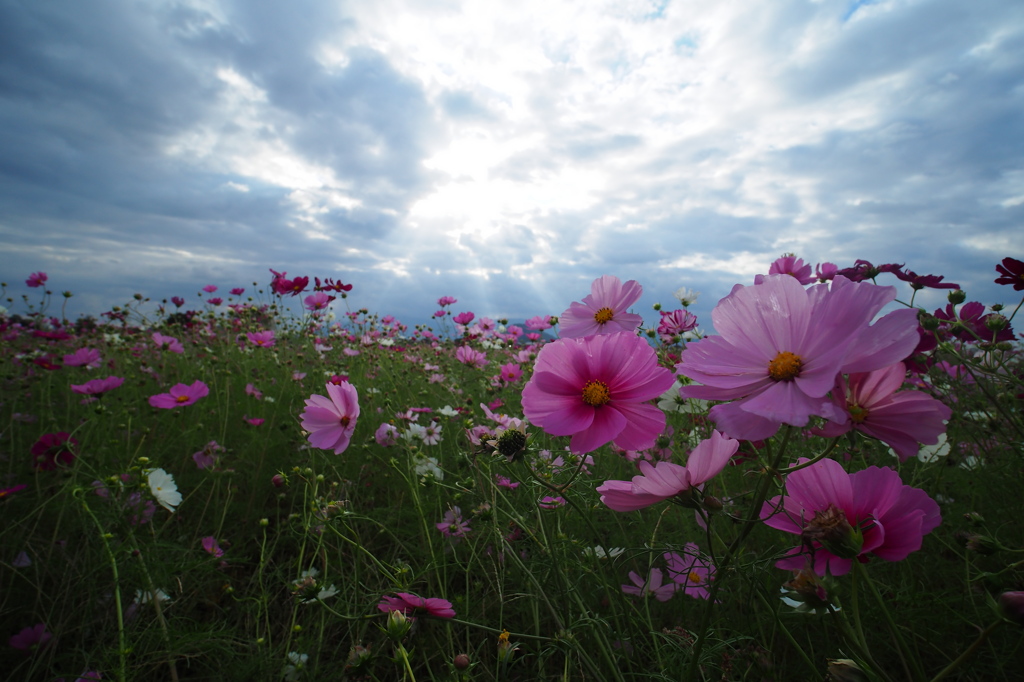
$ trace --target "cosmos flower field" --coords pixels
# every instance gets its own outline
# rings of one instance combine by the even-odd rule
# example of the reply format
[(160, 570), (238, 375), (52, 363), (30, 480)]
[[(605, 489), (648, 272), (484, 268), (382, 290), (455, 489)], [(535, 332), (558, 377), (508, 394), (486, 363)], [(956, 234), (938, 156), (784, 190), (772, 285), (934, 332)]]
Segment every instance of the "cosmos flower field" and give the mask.
[[(689, 281), (650, 329), (634, 309), (644, 283), (601, 274), (587, 291), (568, 292), (564, 311), (543, 311), (519, 324), (479, 316), (441, 295), (430, 326), (409, 327), (390, 315), (359, 308), (358, 283), (272, 271), (268, 283), (201, 283), (160, 303), (139, 295), (96, 318), (67, 319), (58, 273), (29, 273), (30, 292), (0, 315), (4, 385), (0, 407), (0, 595), (2, 668), (11, 680), (872, 680), (1019, 680), (1024, 654), (1024, 367), (1014, 322), (1024, 291), (1024, 262), (1007, 257), (992, 270), (1007, 300), (979, 302), (941, 275), (918, 275), (905, 264), (810, 265), (786, 255), (718, 302), (709, 321), (689, 312), (701, 283)], [(922, 288), (944, 290), (950, 303), (927, 311), (913, 303)]]

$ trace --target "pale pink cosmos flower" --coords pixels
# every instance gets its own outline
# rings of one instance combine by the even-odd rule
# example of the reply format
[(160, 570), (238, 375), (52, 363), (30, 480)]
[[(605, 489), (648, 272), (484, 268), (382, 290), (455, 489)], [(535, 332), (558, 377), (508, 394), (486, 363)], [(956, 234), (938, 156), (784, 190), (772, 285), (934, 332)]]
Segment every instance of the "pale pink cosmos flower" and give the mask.
[(714, 567), (700, 556), (698, 546), (692, 542), (685, 545), (683, 555), (673, 552), (667, 552), (663, 556), (667, 563), (667, 572), (669, 577), (677, 586), (677, 590), (691, 597), (705, 600), (709, 599), (708, 585), (714, 578)]
[(622, 585), (621, 588), (624, 593), (643, 598), (653, 594), (658, 601), (667, 602), (677, 590), (675, 582), (664, 583), (664, 575), (660, 568), (652, 568), (648, 577), (645, 581), (640, 575), (633, 571), (629, 572), (629, 578), (634, 585)]
[(309, 433), (308, 440), (315, 447), (323, 449), (333, 449), (336, 454), (341, 454), (349, 445), (360, 412), (357, 390), (345, 380), (339, 384), (327, 383), (326, 387), (329, 398), (315, 394), (305, 401), (306, 408), (301, 415), (301, 427)]
[(500, 371), (501, 371), (500, 376), (501, 380), (507, 383), (513, 383), (519, 380), (523, 376), (523, 371), (519, 365), (514, 363), (508, 363), (501, 366)]
[(892, 469), (873, 466), (850, 475), (836, 460), (824, 459), (790, 474), (786, 480), (786, 494), (766, 501), (759, 515), (766, 525), (801, 536), (801, 544), (788, 552), (786, 557), (776, 563), (778, 569), (797, 570), (803, 568), (809, 550), (814, 572), (820, 575), (842, 575), (849, 572), (854, 558), (864, 561), (871, 554), (888, 561), (899, 561), (921, 548), (923, 538), (941, 523), (940, 506), (922, 490), (903, 484), (898, 473)]
[(104, 379), (97, 379), (91, 380), (81, 385), (70, 385), (73, 392), (84, 395), (99, 395), (119, 387), (123, 384), (124, 379), (116, 376), (112, 376)]
[(482, 368), (488, 364), (485, 353), (476, 350), (468, 346), (460, 346), (456, 351), (456, 359), (462, 363), (477, 368)]
[(652, 447), (666, 424), (664, 412), (648, 402), (667, 390), (673, 383), (673, 373), (659, 365), (655, 352), (648, 343), (630, 331), (579, 338), (560, 339), (545, 346), (537, 357), (534, 373), (521, 394), (524, 415), (533, 424), (556, 436), (572, 436), (570, 447), (573, 453), (586, 454), (611, 441), (623, 449), (640, 450)]
[(173, 352), (179, 354), (183, 354), (184, 350), (183, 345), (175, 338), (170, 336), (166, 336), (157, 332), (153, 332), (152, 339), (155, 345), (162, 350)]
[(95, 369), (99, 367), (101, 363), (101, 356), (99, 350), (88, 348), (83, 348), (63, 357), (63, 361), (66, 366), (84, 366), (90, 369)]
[[(809, 263), (805, 264), (803, 260), (794, 256), (783, 256), (771, 264), (768, 275), (783, 274), (791, 276), (797, 280), (800, 284), (805, 285), (815, 282), (816, 278), (812, 273), (812, 269)], [(760, 284), (766, 277), (758, 274), (755, 278), (755, 284)]]
[(637, 510), (676, 497), (692, 488), (699, 487), (722, 471), (739, 447), (739, 442), (725, 436), (717, 431), (713, 431), (711, 437), (698, 444), (690, 454), (685, 467), (666, 461), (660, 461), (654, 465), (643, 459), (638, 464), (641, 475), (633, 477), (632, 481), (608, 480), (595, 490), (601, 495), (601, 501), (615, 511), (623, 512)]
[(634, 280), (630, 280), (623, 284), (619, 278), (611, 275), (605, 275), (593, 281), (591, 288), (591, 294), (585, 297), (582, 302), (573, 302), (567, 310), (559, 317), (561, 338), (574, 338), (619, 332), (632, 332), (644, 322), (640, 315), (627, 312), (628, 308), (637, 302), (642, 294), (642, 286)]
[(762, 284), (746, 287), (739, 285), (712, 310), (713, 325), (721, 336), (709, 336), (685, 348), (677, 372), (702, 384), (681, 387), (681, 397), (731, 402), (713, 407), (709, 414), (720, 430), (734, 438), (753, 440), (771, 437), (783, 423), (804, 427), (813, 414), (841, 422), (845, 417), (826, 396), (840, 372), (867, 372), (886, 367), (908, 356), (918, 343), (916, 310), (904, 309), (890, 313), (871, 325), (874, 316), (897, 295), (895, 288), (856, 283), (838, 275), (830, 285), (821, 284), (805, 289), (793, 276), (771, 275)]
[(899, 391), (906, 377), (906, 369), (902, 362), (868, 373), (854, 373), (845, 378), (840, 375), (832, 392), (832, 401), (848, 418), (845, 424), (830, 422), (820, 429), (815, 429), (814, 433), (827, 437), (836, 437), (854, 429), (882, 441), (890, 446), (902, 462), (918, 454), (919, 444), (935, 445), (946, 429), (945, 424), (952, 414), (951, 409), (933, 397), (917, 391)]
[(151, 396), (148, 401), (152, 407), (167, 409), (189, 406), (209, 394), (209, 388), (204, 382), (198, 380), (189, 385), (177, 384), (170, 389), (168, 393)]
[(386, 613), (394, 611), (399, 611), (410, 617), (429, 616), (440, 618), (452, 618), (456, 615), (451, 602), (438, 598), (424, 598), (408, 593), (396, 593), (396, 597), (384, 596), (378, 605), (378, 609)]
[(211, 293), (211, 294), (217, 291), (218, 287), (215, 285), (210, 284), (212, 285), (207, 285), (203, 287), (203, 291), (207, 293)]
[(326, 309), (335, 298), (322, 292), (317, 292), (309, 296), (305, 297), (304, 302), (305, 307), (311, 311), (317, 311)]
[(250, 396), (256, 398), (254, 399), (261, 400), (263, 397), (263, 393), (255, 387), (253, 383), (248, 383), (245, 388), (245, 393)]
[(272, 347), (276, 344), (275, 333), (272, 329), (267, 331), (253, 332), (248, 332), (246, 336), (249, 342), (254, 345), (260, 347)]

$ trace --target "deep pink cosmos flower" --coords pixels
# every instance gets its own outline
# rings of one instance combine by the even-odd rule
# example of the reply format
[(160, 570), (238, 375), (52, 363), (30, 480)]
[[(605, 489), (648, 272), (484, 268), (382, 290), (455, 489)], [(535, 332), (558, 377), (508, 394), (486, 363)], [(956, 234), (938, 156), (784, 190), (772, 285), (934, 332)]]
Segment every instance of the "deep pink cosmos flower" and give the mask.
[(815, 274), (818, 281), (823, 282), (831, 281), (838, 272), (838, 266), (829, 262), (825, 262), (817, 265), (815, 269)]
[(513, 363), (508, 363), (501, 366), (500, 371), (501, 371), (500, 376), (501, 380), (507, 383), (513, 383), (522, 378), (523, 372), (519, 364)]
[(26, 281), (26, 286), (33, 288), (43, 287), (48, 278), (47, 274), (43, 272), (35, 272), (37, 273), (32, 273)]
[(245, 289), (243, 288), (233, 288), (230, 290), (230, 294), (236, 296), (240, 296), (244, 293)]
[(174, 337), (168, 336), (155, 332), (152, 336), (153, 343), (160, 349), (180, 354), (184, 353), (183, 345)]
[(453, 297), (449, 296), (443, 296), (438, 299), (437, 304), (442, 307), (446, 307), (457, 303), (457, 299)]
[(260, 347), (272, 347), (276, 344), (275, 333), (272, 329), (267, 331), (253, 332), (248, 332), (246, 336), (249, 342), (254, 345)]
[(1007, 257), (999, 264), (995, 266), (997, 271), (1001, 275), (993, 282), (1003, 285), (1012, 285), (1015, 291), (1024, 290), (1024, 262), (1013, 258)]
[(853, 267), (840, 270), (834, 274), (845, 277), (854, 282), (860, 282), (869, 279), (873, 279), (882, 273), (887, 273), (894, 274), (901, 271), (904, 264), (898, 264), (892, 263), (876, 266), (865, 260), (857, 259)]
[(817, 575), (843, 575), (849, 571), (854, 557), (865, 562), (869, 553), (888, 561), (900, 561), (921, 547), (923, 537), (939, 525), (941, 518), (938, 504), (922, 490), (903, 484), (896, 470), (873, 466), (850, 475), (837, 461), (824, 459), (788, 475), (786, 482), (786, 494), (766, 501), (759, 516), (768, 526), (801, 536), (801, 545), (790, 550), (787, 557), (776, 563), (777, 568), (796, 570), (803, 568), (809, 550)]
[(215, 285), (210, 284), (212, 285), (207, 285), (203, 287), (203, 291), (207, 293), (211, 293), (211, 294), (217, 291), (218, 287)]
[(574, 453), (586, 454), (611, 441), (624, 450), (641, 450), (651, 447), (666, 425), (664, 412), (646, 402), (661, 395), (673, 384), (673, 373), (659, 365), (655, 352), (648, 343), (630, 331), (579, 338), (563, 338), (545, 346), (538, 355), (534, 373), (522, 393), (523, 412), (529, 421), (554, 436), (573, 436), (569, 446)]
[(315, 394), (305, 401), (306, 408), (301, 415), (301, 427), (309, 433), (308, 440), (315, 447), (323, 449), (333, 449), (335, 454), (341, 454), (349, 445), (360, 412), (357, 390), (346, 381), (339, 384), (327, 383), (326, 388), (330, 398)]
[(397, 593), (395, 597), (383, 596), (381, 601), (378, 605), (378, 609), (386, 613), (398, 611), (412, 617), (429, 616), (440, 618), (452, 618), (456, 615), (451, 602), (438, 598), (424, 598), (408, 593)]
[(846, 380), (840, 375), (832, 392), (832, 398), (838, 409), (848, 417), (845, 424), (830, 422), (815, 432), (826, 437), (836, 437), (854, 429), (886, 443), (897, 453), (901, 462), (917, 454), (920, 444), (934, 445), (945, 430), (945, 422), (952, 414), (951, 409), (936, 399), (918, 391), (897, 391), (903, 384), (906, 374), (905, 366), (900, 362), (890, 367), (866, 373), (852, 373)]
[(842, 422), (843, 418), (825, 396), (833, 387), (837, 373), (871, 371), (896, 363), (909, 355), (918, 343), (916, 310), (910, 309), (895, 310), (871, 325), (872, 318), (897, 295), (894, 287), (881, 287), (866, 283), (854, 283), (838, 275), (830, 285), (820, 284), (805, 289), (792, 277), (773, 274), (761, 284), (747, 287), (739, 285), (712, 310), (712, 321), (721, 336), (710, 336), (686, 347), (676, 371), (702, 384), (681, 387), (681, 397), (734, 402), (714, 406), (709, 413), (721, 431), (737, 439), (756, 440), (771, 437), (782, 423), (804, 427), (812, 414)]
[(197, 380), (190, 385), (177, 384), (170, 389), (168, 393), (154, 395), (149, 398), (148, 402), (153, 407), (165, 409), (170, 409), (192, 405), (200, 399), (207, 396), (210, 392), (208, 387), (202, 380)]
[(185, 299), (181, 297), (177, 296), (172, 296), (171, 301), (175, 306), (179, 308), (185, 304)]
[(215, 297), (208, 299), (207, 303), (212, 306), (218, 306), (223, 303), (223, 299), (219, 297)]
[(676, 585), (672, 582), (663, 584), (664, 576), (662, 570), (654, 567), (649, 573), (649, 577), (645, 580), (638, 574), (632, 570), (629, 574), (629, 578), (633, 585), (621, 585), (622, 592), (643, 598), (653, 594), (658, 601), (668, 601), (676, 591)]
[(642, 293), (642, 286), (634, 280), (630, 280), (623, 284), (619, 278), (611, 275), (605, 275), (593, 281), (591, 288), (591, 294), (585, 297), (582, 302), (573, 302), (570, 306), (559, 318), (561, 328), (559, 334), (561, 338), (574, 338), (625, 331), (632, 332), (644, 322), (640, 315), (627, 312), (628, 308), (638, 301)]
[(81, 385), (70, 385), (73, 392), (84, 395), (100, 395), (121, 386), (124, 382), (123, 378), (113, 376), (103, 379), (97, 379), (91, 380)]
[(453, 538), (453, 542), (457, 542), (463, 536), (471, 531), (470, 523), (462, 517), (461, 509), (457, 506), (453, 506), (447, 510), (441, 522), (434, 525), (446, 537)]
[(30, 452), (32, 456), (33, 468), (42, 471), (53, 471), (59, 466), (68, 466), (76, 459), (75, 451), (79, 445), (78, 441), (65, 432), (43, 434), (32, 446)]
[(708, 585), (714, 578), (715, 571), (713, 566), (700, 556), (698, 545), (692, 542), (685, 545), (683, 555), (673, 552), (666, 552), (663, 556), (667, 563), (667, 572), (670, 579), (677, 585), (677, 589), (694, 598), (708, 600), (709, 596)]
[(654, 465), (645, 460), (639, 462), (638, 467), (641, 473), (630, 481), (609, 480), (595, 490), (601, 495), (601, 501), (615, 511), (623, 512), (637, 510), (679, 496), (693, 488), (698, 487), (721, 472), (739, 448), (739, 442), (723, 435), (714, 430), (710, 438), (702, 441), (690, 454), (685, 467), (666, 461), (661, 461)]
[(657, 332), (664, 343), (673, 343), (677, 341), (679, 336), (686, 332), (694, 329), (697, 325), (697, 317), (688, 311), (683, 309), (678, 309), (670, 312), (666, 311), (661, 311), (661, 319), (657, 328)]
[(466, 312), (462, 312), (457, 315), (453, 317), (453, 323), (461, 325), (466, 325), (470, 324), (475, 317), (475, 313), (467, 311)]
[[(805, 285), (813, 283), (817, 278), (811, 273), (811, 267), (809, 263), (805, 264), (803, 260), (794, 256), (783, 256), (773, 262), (769, 269), (769, 275), (780, 274), (790, 275), (796, 279), (800, 284)], [(759, 275), (755, 277), (755, 284), (759, 284), (764, 280), (765, 276)]]
[(63, 357), (63, 361), (66, 366), (84, 366), (90, 369), (95, 369), (99, 367), (101, 363), (101, 356), (99, 351), (91, 348), (83, 348)]
[(14, 648), (24, 651), (28, 653), (36, 649), (42, 648), (49, 642), (52, 637), (50, 633), (46, 631), (46, 626), (43, 622), (36, 625), (24, 628), (19, 632), (9, 638), (9, 645)]
[(901, 280), (910, 283), (912, 289), (919, 290), (924, 288), (947, 289), (961, 289), (960, 285), (952, 282), (942, 282), (945, 276), (929, 275), (921, 275), (909, 270), (905, 272), (898, 270), (893, 273)]

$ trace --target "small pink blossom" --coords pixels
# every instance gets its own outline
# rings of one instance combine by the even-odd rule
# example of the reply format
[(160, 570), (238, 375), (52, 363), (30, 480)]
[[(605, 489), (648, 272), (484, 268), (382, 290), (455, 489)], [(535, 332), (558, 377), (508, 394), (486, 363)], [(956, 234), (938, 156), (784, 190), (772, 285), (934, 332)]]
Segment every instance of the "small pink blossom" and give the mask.
[(644, 322), (640, 315), (627, 312), (628, 308), (637, 302), (642, 294), (642, 286), (634, 280), (629, 280), (624, 285), (618, 277), (605, 275), (593, 281), (591, 288), (591, 293), (580, 302), (572, 302), (569, 308), (558, 317), (561, 325), (560, 338), (575, 338), (619, 332), (632, 332)]
[(79, 445), (78, 441), (66, 432), (57, 432), (43, 435), (33, 444), (30, 451), (34, 469), (42, 471), (51, 471), (56, 469), (60, 466), (70, 465), (76, 458), (75, 452)]
[(488, 364), (485, 354), (468, 346), (460, 346), (456, 351), (456, 359), (462, 363), (477, 368), (482, 368)]
[(398, 438), (398, 429), (392, 424), (384, 422), (379, 426), (375, 433), (375, 439), (378, 444), (383, 447), (390, 447), (396, 445)]
[(330, 296), (322, 292), (317, 292), (304, 298), (304, 304), (307, 309), (311, 311), (318, 311), (326, 309), (335, 298), (334, 296)]
[(35, 272), (37, 273), (32, 273), (26, 281), (26, 285), (31, 288), (37, 288), (43, 286), (49, 278), (45, 272)]
[(434, 525), (446, 537), (451, 538), (456, 542), (463, 536), (467, 534), (471, 529), (469, 522), (462, 517), (461, 509), (457, 506), (453, 506), (447, 510), (441, 522)]
[(452, 318), (454, 323), (460, 325), (464, 326), (470, 324), (475, 317), (475, 313), (467, 311), (460, 313)]
[(158, 348), (178, 354), (184, 354), (184, 346), (175, 338), (170, 336), (166, 336), (157, 332), (153, 332), (152, 339), (154, 343)]
[(513, 490), (520, 486), (520, 482), (513, 482), (507, 477), (495, 474), (496, 484), (500, 487), (507, 488), (505, 489)]
[(178, 383), (170, 389), (168, 393), (151, 396), (148, 401), (153, 408), (172, 409), (191, 405), (210, 394), (208, 386), (201, 380), (197, 380), (190, 385)]
[(250, 418), (246, 415), (244, 415), (243, 420), (252, 426), (258, 426), (262, 425), (266, 420), (262, 418)]
[(66, 366), (84, 366), (90, 369), (97, 369), (101, 364), (101, 356), (99, 350), (88, 348), (82, 348), (69, 355), (63, 355), (63, 361)]
[(714, 567), (708, 562), (700, 557), (698, 546), (693, 542), (685, 544), (684, 555), (673, 552), (667, 552), (663, 556), (667, 563), (667, 570), (669, 577), (677, 586), (677, 590), (694, 598), (708, 600), (709, 596), (708, 585), (714, 578)]
[(263, 397), (263, 393), (257, 389), (252, 383), (248, 383), (245, 388), (245, 393), (250, 396), (256, 398), (254, 399), (261, 400)]
[[(816, 278), (812, 273), (811, 265), (809, 263), (805, 264), (802, 259), (792, 256), (783, 256), (771, 264), (768, 275), (783, 274), (794, 277), (801, 285), (806, 285), (815, 282)], [(755, 284), (760, 284), (766, 277), (762, 275), (758, 275), (755, 279)]]
[(438, 299), (437, 304), (442, 307), (446, 307), (457, 303), (457, 299), (450, 296), (443, 296)]
[(43, 622), (36, 625), (24, 628), (19, 632), (9, 638), (9, 645), (14, 648), (21, 650), (28, 653), (43, 647), (52, 639), (52, 635), (46, 631), (46, 626)]
[(215, 441), (210, 441), (203, 450), (193, 453), (192, 458), (199, 469), (208, 469), (213, 467), (217, 462), (219, 458), (219, 453), (224, 452), (226, 449)]
[(272, 347), (276, 344), (275, 333), (272, 329), (267, 331), (253, 332), (248, 332), (246, 336), (249, 342), (253, 345), (259, 347)]
[(643, 598), (653, 594), (658, 601), (664, 602), (669, 600), (676, 590), (676, 585), (672, 581), (663, 585), (664, 577), (661, 569), (653, 568), (645, 581), (640, 575), (633, 571), (629, 572), (629, 578), (633, 585), (622, 585), (621, 589), (624, 593)]
[(245, 293), (245, 289), (243, 288), (233, 288), (230, 290), (230, 294), (236, 296), (240, 296)]
[(81, 385), (70, 385), (73, 392), (84, 395), (100, 395), (121, 386), (124, 382), (123, 378), (113, 376), (103, 379), (97, 379), (91, 380)]
[(515, 383), (522, 377), (523, 371), (519, 365), (514, 363), (508, 363), (501, 366), (500, 371), (500, 376), (501, 380), (507, 383)]
[(212, 536), (202, 538), (201, 543), (204, 550), (215, 558), (219, 558), (223, 556), (224, 552), (217, 542), (216, 538)]
[(398, 611), (412, 617), (429, 616), (440, 618), (452, 618), (456, 615), (451, 602), (438, 598), (424, 598), (408, 593), (397, 593), (395, 597), (383, 596), (381, 601), (378, 605), (378, 609), (386, 613)]
[(218, 287), (215, 285), (210, 284), (212, 285), (208, 285), (204, 286), (202, 290), (207, 293), (211, 293), (211, 294), (217, 291)]
[(315, 394), (305, 401), (306, 408), (301, 415), (301, 427), (309, 433), (308, 440), (313, 446), (322, 449), (332, 449), (335, 454), (341, 454), (349, 445), (360, 412), (357, 390), (345, 380), (339, 384), (327, 383), (326, 388), (329, 398)]

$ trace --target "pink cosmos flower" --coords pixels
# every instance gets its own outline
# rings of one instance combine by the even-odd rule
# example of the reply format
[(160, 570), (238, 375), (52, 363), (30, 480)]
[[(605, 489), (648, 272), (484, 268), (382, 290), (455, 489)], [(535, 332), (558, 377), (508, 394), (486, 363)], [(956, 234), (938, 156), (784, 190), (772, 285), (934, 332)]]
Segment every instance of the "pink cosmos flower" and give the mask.
[(469, 522), (462, 517), (461, 508), (454, 506), (447, 510), (442, 521), (434, 525), (445, 537), (452, 538), (456, 542), (471, 530)]
[(659, 365), (655, 352), (648, 343), (630, 331), (579, 338), (563, 338), (544, 346), (538, 355), (534, 373), (522, 393), (523, 412), (528, 420), (554, 436), (573, 436), (569, 446), (574, 453), (586, 454), (611, 441), (623, 449), (638, 450), (650, 448), (666, 424), (664, 412), (647, 402), (665, 392), (673, 383), (673, 373)]
[(97, 379), (91, 380), (81, 385), (71, 385), (72, 391), (79, 394), (88, 395), (99, 395), (119, 387), (124, 383), (124, 379), (116, 376), (112, 376), (104, 379)]
[(357, 390), (345, 380), (339, 384), (327, 383), (326, 387), (329, 398), (315, 394), (305, 401), (306, 408), (301, 415), (301, 427), (309, 433), (308, 440), (315, 447), (323, 449), (333, 449), (335, 454), (341, 454), (349, 445), (360, 412)]
[(677, 589), (694, 598), (709, 600), (708, 584), (714, 579), (714, 567), (700, 557), (698, 546), (692, 542), (686, 544), (684, 548), (684, 556), (674, 552), (667, 552), (663, 556), (667, 563), (667, 571), (670, 579), (677, 585)]
[[(791, 275), (802, 285), (812, 284), (816, 278), (811, 272), (811, 268), (810, 264), (804, 264), (803, 260), (794, 256), (783, 256), (771, 264), (768, 275), (780, 274)], [(755, 276), (755, 284), (760, 284), (766, 277), (762, 275)]]
[(197, 380), (190, 385), (177, 384), (170, 389), (168, 393), (151, 396), (148, 401), (151, 406), (156, 408), (169, 409), (188, 406), (193, 404), (210, 393), (208, 387), (202, 380)]
[(838, 275), (830, 285), (820, 284), (804, 289), (795, 278), (783, 275), (768, 276), (762, 284), (746, 287), (738, 285), (712, 311), (713, 325), (721, 333), (691, 344), (683, 351), (677, 371), (701, 384), (680, 388), (682, 398), (735, 401), (711, 408), (710, 415), (720, 430), (737, 439), (758, 440), (772, 436), (782, 423), (805, 427), (812, 414), (842, 422), (844, 417), (826, 397), (840, 372), (867, 372), (886, 367), (907, 357), (918, 343), (916, 310), (910, 309), (895, 310), (871, 325), (872, 318), (897, 295), (895, 288), (852, 282)]
[(595, 490), (601, 494), (601, 501), (613, 510), (621, 512), (637, 510), (680, 495), (695, 487), (699, 487), (722, 471), (739, 447), (739, 442), (723, 435), (714, 430), (710, 438), (702, 441), (690, 454), (685, 467), (666, 461), (660, 461), (654, 465), (643, 459), (637, 465), (642, 474), (634, 477), (631, 481), (607, 481)]
[(543, 331), (552, 327), (549, 316), (535, 316), (525, 321), (524, 325), (527, 329), (535, 331)]
[(945, 423), (953, 413), (950, 408), (934, 398), (918, 391), (899, 391), (907, 373), (903, 363), (896, 363), (890, 367), (866, 373), (853, 373), (845, 380), (841, 374), (832, 393), (832, 399), (838, 409), (849, 418), (844, 424), (830, 422), (815, 432), (826, 437), (836, 437), (853, 429), (886, 443), (896, 452), (901, 462), (918, 454), (919, 444), (935, 445), (945, 430)]
[(226, 449), (215, 441), (210, 441), (203, 450), (193, 453), (192, 458), (199, 469), (208, 469), (213, 467), (217, 462), (219, 458), (219, 453), (224, 452)]
[(630, 280), (623, 284), (619, 278), (611, 275), (604, 275), (593, 282), (591, 286), (591, 294), (585, 297), (582, 302), (573, 302), (570, 306), (559, 318), (561, 326), (560, 338), (574, 338), (625, 331), (632, 332), (643, 323), (642, 315), (627, 313), (628, 308), (638, 301), (642, 293), (642, 286), (634, 280)]
[(523, 371), (519, 365), (515, 363), (508, 363), (501, 366), (500, 370), (501, 370), (500, 376), (501, 380), (507, 383), (513, 383), (522, 378)]
[(212, 285), (207, 285), (203, 287), (203, 291), (207, 293), (211, 293), (211, 294), (217, 291), (218, 287), (215, 285), (210, 284)]
[(375, 433), (375, 439), (378, 444), (383, 447), (390, 447), (396, 445), (398, 438), (398, 428), (391, 424), (386, 422), (379, 426)]
[(487, 359), (485, 353), (476, 350), (468, 346), (459, 346), (456, 352), (456, 359), (462, 363), (479, 369), (489, 364)]
[(624, 593), (643, 598), (653, 594), (658, 601), (667, 602), (676, 591), (676, 584), (672, 582), (663, 584), (664, 578), (662, 570), (654, 567), (650, 572), (649, 577), (645, 581), (637, 572), (630, 571), (629, 578), (634, 585), (622, 585), (621, 588)]
[(455, 304), (458, 300), (450, 296), (443, 296), (438, 299), (437, 304), (442, 307), (446, 307)]
[(697, 317), (688, 311), (683, 309), (680, 309), (669, 312), (665, 311), (661, 311), (661, 319), (657, 328), (657, 332), (664, 343), (671, 343), (677, 341), (679, 336), (686, 332), (694, 329), (697, 325)]
[(452, 318), (454, 323), (460, 325), (466, 325), (470, 324), (475, 317), (475, 313), (467, 311), (458, 314)]
[(495, 474), (495, 478), (496, 484), (500, 487), (507, 488), (505, 489), (513, 490), (520, 486), (520, 482), (514, 482), (507, 477)]
[(381, 601), (378, 605), (378, 609), (386, 613), (398, 610), (408, 616), (416, 617), (423, 616), (431, 616), (441, 618), (452, 618), (456, 615), (451, 602), (438, 598), (424, 598), (408, 593), (397, 593), (395, 597), (383, 596)]
[(245, 288), (233, 288), (230, 290), (230, 294), (236, 296), (240, 296), (245, 292)]
[(43, 286), (48, 279), (47, 273), (42, 272), (35, 272), (37, 273), (32, 273), (26, 281), (27, 287), (36, 288)]
[(76, 458), (75, 451), (80, 443), (67, 432), (57, 432), (43, 435), (33, 444), (30, 451), (34, 469), (42, 471), (51, 471), (57, 469), (57, 467), (70, 465)]
[(185, 299), (181, 297), (177, 296), (172, 296), (171, 301), (175, 306), (179, 308), (185, 304)]
[(249, 332), (245, 335), (250, 343), (258, 347), (272, 347), (276, 344), (275, 333), (272, 329), (267, 331), (253, 332)]
[(996, 265), (995, 268), (1000, 275), (994, 282), (1003, 285), (1012, 285), (1015, 291), (1019, 291), (1024, 290), (1024, 262), (1011, 257), (1003, 258), (1001, 263)]
[(838, 272), (838, 266), (829, 262), (824, 262), (817, 265), (815, 269), (815, 274), (818, 281), (823, 282), (831, 281)]
[(873, 466), (850, 475), (836, 460), (824, 459), (808, 467), (789, 474), (786, 481), (786, 494), (766, 501), (759, 515), (768, 526), (801, 536), (801, 545), (790, 550), (785, 558), (775, 564), (779, 568), (796, 571), (804, 567), (806, 552), (810, 550), (814, 571), (819, 575), (842, 575), (850, 571), (852, 559), (867, 560), (867, 555), (872, 554), (888, 561), (902, 560), (921, 547), (923, 537), (939, 525), (941, 518), (938, 504), (922, 490), (903, 484), (896, 470)]
[(95, 369), (99, 367), (101, 363), (101, 356), (99, 351), (91, 348), (83, 348), (63, 357), (63, 361), (66, 366), (85, 366), (90, 369)]
[(174, 337), (168, 336), (155, 332), (152, 336), (153, 343), (160, 349), (180, 354), (184, 353), (183, 345)]
[(224, 552), (217, 542), (216, 538), (212, 536), (202, 538), (201, 542), (203, 549), (214, 557), (219, 558), (223, 556)]
[(248, 383), (245, 388), (245, 393), (250, 396), (256, 398), (254, 399), (261, 400), (263, 397), (263, 393), (256, 388), (253, 383)]
[(311, 311), (316, 311), (326, 309), (335, 298), (334, 296), (330, 296), (321, 292), (317, 292), (309, 296), (305, 297), (304, 302), (305, 307)]
[(39, 648), (43, 647), (51, 640), (52, 635), (46, 631), (46, 626), (43, 622), (36, 625), (24, 628), (19, 632), (9, 638), (9, 645), (14, 648), (24, 651), (27, 653)]
[(252, 426), (260, 426), (265, 422), (265, 418), (250, 418), (246, 415), (244, 415), (243, 420)]
[(219, 297), (213, 297), (208, 299), (207, 303), (212, 306), (218, 306), (223, 303), (223, 299)]

